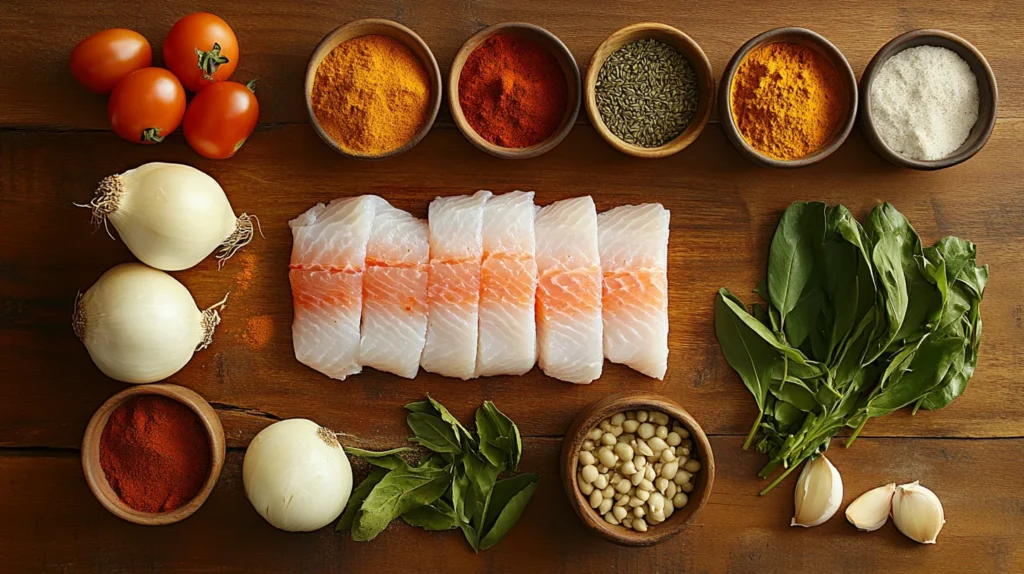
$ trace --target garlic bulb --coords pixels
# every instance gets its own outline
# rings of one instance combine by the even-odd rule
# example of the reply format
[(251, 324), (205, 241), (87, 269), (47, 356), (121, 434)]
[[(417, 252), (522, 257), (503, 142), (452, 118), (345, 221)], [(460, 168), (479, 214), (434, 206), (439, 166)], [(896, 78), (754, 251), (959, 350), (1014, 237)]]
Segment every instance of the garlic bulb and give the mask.
[(892, 514), (895, 525), (906, 536), (920, 543), (929, 544), (934, 544), (945, 522), (943, 509), (940, 501), (936, 495), (929, 489), (920, 485), (918, 481), (896, 487), (892, 500)]
[(218, 311), (225, 305), (226, 299), (204, 311), (199, 310), (189, 291), (170, 275), (138, 263), (126, 263), (111, 268), (77, 300), (73, 317), (74, 332), (85, 345), (94, 362), (104, 374), (120, 381), (131, 383), (149, 383), (167, 378), (185, 366), (196, 351), (204, 348), (212, 342), (212, 334), (220, 319)]
[(810, 527), (820, 525), (832, 517), (838, 509), (843, 497), (843, 490), (842, 481), (838, 471), (823, 454), (805, 463), (797, 482), (795, 494), (795, 513), (790, 526), (797, 526)]
[(169, 271), (187, 269), (197, 264), (219, 247), (218, 259), (223, 262), (251, 240), (253, 235), (253, 218), (245, 214), (237, 218), (222, 188), (212, 177), (197, 169), (185, 165), (153, 162), (145, 164), (121, 174), (107, 177), (100, 182), (94, 198), (86, 207), (92, 208), (94, 222), (98, 225), (111, 223), (134, 255), (144, 263), (158, 269)]
[(318, 529), (334, 521), (344, 510), (351, 494), (353, 482), (351, 468), (345, 452), (333, 432), (307, 419), (291, 419), (277, 422), (265, 428), (253, 439), (246, 452), (243, 463), (243, 485), (248, 498), (259, 514), (275, 527), (288, 531), (310, 531)]
[(847, 508), (845, 515), (849, 522), (862, 531), (870, 532), (881, 528), (886, 522), (890, 513), (893, 494), (896, 489), (895, 483), (889, 483), (866, 492), (853, 501)]

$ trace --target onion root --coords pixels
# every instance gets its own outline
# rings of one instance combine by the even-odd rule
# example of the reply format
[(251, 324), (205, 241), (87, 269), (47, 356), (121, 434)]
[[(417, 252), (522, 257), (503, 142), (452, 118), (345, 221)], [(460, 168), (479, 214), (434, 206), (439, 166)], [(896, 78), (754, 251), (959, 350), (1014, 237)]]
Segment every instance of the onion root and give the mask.
[(88, 208), (92, 210), (91, 222), (96, 229), (102, 225), (109, 236), (113, 239), (113, 234), (109, 231), (108, 216), (118, 210), (124, 191), (124, 185), (119, 175), (114, 175), (103, 178), (99, 183), (94, 198), (87, 204), (73, 204), (79, 207)]
[(228, 237), (220, 246), (216, 258), (218, 261), (218, 269), (222, 268), (227, 259), (231, 258), (238, 251), (250, 243), (254, 236), (254, 222), (262, 237), (262, 231), (257, 217), (244, 213), (237, 218), (235, 230)]
[(214, 331), (221, 321), (219, 311), (225, 307), (228, 299), (229, 293), (220, 301), (202, 312), (202, 320), (203, 336), (198, 345), (196, 346), (195, 351), (203, 350), (211, 344)]

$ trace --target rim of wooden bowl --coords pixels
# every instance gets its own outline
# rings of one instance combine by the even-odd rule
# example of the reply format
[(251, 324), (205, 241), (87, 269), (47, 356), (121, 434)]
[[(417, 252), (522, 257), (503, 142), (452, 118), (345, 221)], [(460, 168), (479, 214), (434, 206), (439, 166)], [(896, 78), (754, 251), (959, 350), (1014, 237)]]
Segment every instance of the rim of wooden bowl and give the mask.
[[(710, 62), (701, 47), (690, 37), (678, 29), (665, 24), (653, 22), (641, 22), (626, 26), (610, 34), (593, 54), (587, 72), (585, 86), (586, 110), (592, 124), (604, 140), (620, 152), (639, 158), (663, 158), (682, 151), (697, 139), (709, 121), (715, 95), (715, 80)], [(613, 134), (602, 119), (596, 103), (596, 84), (600, 70), (606, 61), (614, 52), (627, 43), (650, 37), (675, 47), (693, 66), (699, 86), (698, 106), (691, 124), (674, 139), (658, 147), (648, 148), (628, 143)]]
[[(982, 53), (964, 38), (946, 31), (935, 29), (917, 29), (896, 36), (878, 50), (866, 68), (861, 79), (861, 91), (862, 104), (860, 108), (862, 131), (874, 150), (885, 159), (897, 166), (918, 170), (934, 170), (948, 168), (970, 159), (985, 146), (995, 126), (998, 106), (998, 86), (992, 69)], [(979, 95), (979, 117), (965, 141), (954, 154), (940, 160), (916, 160), (903, 155), (889, 147), (883, 140), (877, 130), (871, 104), (871, 89), (878, 72), (888, 59), (906, 49), (921, 45), (939, 46), (952, 50), (967, 62), (978, 81)]]
[[(206, 501), (219, 478), (225, 459), (225, 440), (223, 428), (219, 418), (210, 404), (194, 391), (178, 385), (162, 383), (132, 386), (114, 395), (102, 404), (89, 421), (84, 436), (81, 451), (83, 469), (86, 481), (95, 498), (115, 516), (136, 524), (154, 526), (176, 523), (190, 516)], [(111, 414), (127, 400), (141, 395), (157, 395), (173, 399), (190, 408), (202, 422), (210, 441), (212, 459), (210, 473), (204, 484), (193, 499), (172, 511), (160, 513), (149, 513), (136, 510), (123, 503), (108, 483), (100, 463), (100, 442), (103, 431)]]
[[(559, 38), (549, 31), (539, 26), (523, 22), (506, 22), (488, 26), (467, 39), (456, 54), (449, 71), (448, 82), (448, 96), (449, 106), (455, 123), (464, 136), (477, 148), (491, 155), (505, 159), (526, 159), (541, 155), (551, 150), (564, 140), (574, 126), (581, 106), (582, 94), (581, 75), (577, 64), (571, 52)], [(508, 32), (530, 38), (545, 47), (559, 62), (564, 73), (569, 90), (567, 108), (559, 128), (547, 139), (537, 144), (522, 148), (509, 148), (496, 145), (486, 140), (473, 129), (463, 113), (459, 99), (458, 84), (464, 65), (470, 54), (488, 38), (499, 32)]]
[[(561, 477), (566, 494), (573, 509), (588, 528), (614, 543), (625, 546), (639, 547), (655, 545), (676, 536), (696, 520), (710, 496), (715, 475), (715, 465), (713, 453), (709, 440), (700, 425), (681, 405), (663, 396), (646, 392), (623, 392), (610, 395), (584, 408), (576, 417), (563, 439), (561, 455)], [(677, 510), (663, 523), (652, 526), (644, 533), (609, 524), (591, 508), (587, 499), (578, 488), (577, 469), (579, 452), (587, 433), (603, 419), (616, 413), (636, 409), (661, 411), (673, 418), (689, 431), (702, 469), (695, 475), (697, 482), (693, 492), (689, 493), (689, 503), (682, 509)]]
[[(435, 57), (429, 47), (421, 37), (409, 28), (392, 20), (373, 18), (352, 21), (337, 28), (327, 34), (315, 48), (308, 62), (304, 81), (305, 101), (308, 115), (311, 123), (318, 136), (330, 147), (345, 157), (367, 160), (378, 160), (397, 156), (413, 148), (423, 139), (433, 126), (439, 111), (442, 99), (443, 85), (439, 67)], [(377, 34), (388, 36), (401, 42), (412, 50), (427, 71), (430, 80), (431, 98), (431, 108), (427, 118), (417, 133), (407, 142), (400, 147), (385, 153), (376, 155), (353, 153), (345, 150), (324, 131), (315, 115), (311, 98), (316, 72), (322, 61), (334, 48), (345, 41), (364, 36)]]
[[(733, 56), (726, 68), (719, 86), (719, 111), (720, 121), (728, 138), (741, 155), (759, 165), (783, 168), (797, 168), (812, 165), (832, 155), (845, 141), (853, 129), (858, 110), (858, 90), (856, 77), (851, 66), (842, 52), (825, 37), (809, 29), (797, 27), (784, 27), (766, 31), (754, 37), (741, 46)], [(783, 160), (770, 157), (756, 150), (745, 140), (733, 118), (731, 96), (731, 85), (739, 66), (751, 51), (763, 45), (777, 42), (790, 42), (809, 47), (828, 58), (843, 80), (847, 99), (846, 119), (837, 125), (829, 143), (807, 156), (791, 160)]]

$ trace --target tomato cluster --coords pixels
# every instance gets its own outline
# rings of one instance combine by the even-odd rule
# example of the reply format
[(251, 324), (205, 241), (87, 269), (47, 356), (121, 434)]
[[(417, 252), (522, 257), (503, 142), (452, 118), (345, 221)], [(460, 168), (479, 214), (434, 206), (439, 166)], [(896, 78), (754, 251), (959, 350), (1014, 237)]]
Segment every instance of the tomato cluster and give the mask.
[[(207, 13), (196, 13), (184, 17), (174, 24), (164, 41), (162, 54), (166, 69), (152, 66), (152, 49), (146, 38), (134, 31), (120, 28), (101, 31), (80, 42), (70, 54), (71, 74), (89, 91), (100, 94), (109, 94), (108, 115), (113, 130), (121, 137), (129, 141), (148, 144), (160, 142), (183, 123), (184, 136), (195, 151), (208, 158), (219, 159), (232, 157), (257, 125), (259, 108), (254, 92), (255, 80), (247, 85), (228, 81), (237, 66), (239, 55), (238, 39), (228, 24), (218, 16)], [(196, 94), (186, 106), (186, 89)]]

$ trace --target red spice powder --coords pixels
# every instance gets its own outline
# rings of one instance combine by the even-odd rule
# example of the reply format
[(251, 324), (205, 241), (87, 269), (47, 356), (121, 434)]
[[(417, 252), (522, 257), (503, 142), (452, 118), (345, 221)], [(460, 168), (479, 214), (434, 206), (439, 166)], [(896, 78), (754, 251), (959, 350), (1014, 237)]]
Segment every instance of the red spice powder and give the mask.
[(538, 42), (506, 33), (498, 33), (487, 39), (469, 55), (459, 78), (459, 101), (464, 115), (474, 130), (487, 141), (508, 148), (528, 147), (543, 142), (557, 130), (565, 114), (568, 98), (568, 88), (564, 73), (557, 59)]
[(135, 510), (154, 513), (171, 511), (192, 500), (202, 487), (210, 473), (212, 461), (208, 436), (201, 420), (190, 408), (173, 399), (157, 395), (145, 395), (130, 399), (117, 408), (110, 416), (101, 436), (100, 447), (100, 463), (109, 484), (123, 502)]

